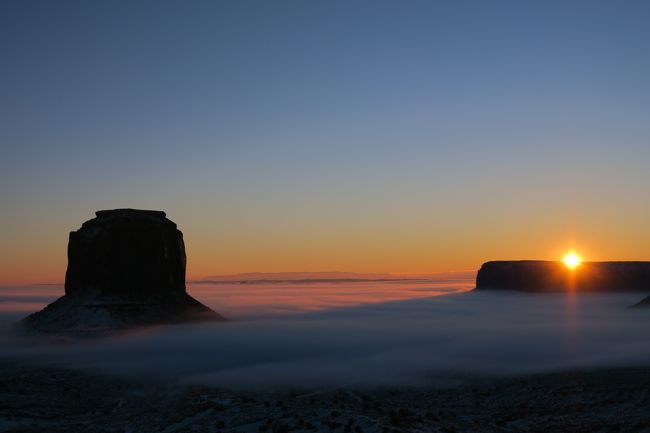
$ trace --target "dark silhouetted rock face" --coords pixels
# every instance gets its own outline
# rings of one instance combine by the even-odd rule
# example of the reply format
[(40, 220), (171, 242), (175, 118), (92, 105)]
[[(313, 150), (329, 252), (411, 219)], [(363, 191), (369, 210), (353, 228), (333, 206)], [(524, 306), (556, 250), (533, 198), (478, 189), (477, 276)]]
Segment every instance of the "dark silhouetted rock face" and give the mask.
[(65, 288), (66, 294), (73, 294), (91, 288), (97, 289), (101, 295), (132, 294), (155, 295), (165, 293), (172, 295), (185, 293), (185, 274), (186, 258), (182, 233), (176, 228), (176, 224), (166, 218), (164, 212), (124, 209), (108, 211), (100, 211), (96, 213), (97, 217), (84, 223), (79, 231), (70, 232), (68, 248), (68, 266), (66, 274)]
[(97, 217), (84, 223), (80, 229), (70, 233), (68, 248), (68, 264), (65, 283), (65, 295), (41, 311), (28, 316), (22, 323), (29, 329), (48, 332), (112, 330), (134, 326), (205, 320), (224, 320), (222, 317), (187, 294), (185, 286), (186, 256), (182, 234), (162, 211), (126, 209), (96, 211)]
[(476, 285), (476, 289), (501, 289), (534, 292), (560, 291), (609, 292), (637, 291), (650, 292), (650, 262), (584, 262), (574, 269), (568, 268), (563, 262), (549, 261), (493, 261), (484, 263), (478, 273)]

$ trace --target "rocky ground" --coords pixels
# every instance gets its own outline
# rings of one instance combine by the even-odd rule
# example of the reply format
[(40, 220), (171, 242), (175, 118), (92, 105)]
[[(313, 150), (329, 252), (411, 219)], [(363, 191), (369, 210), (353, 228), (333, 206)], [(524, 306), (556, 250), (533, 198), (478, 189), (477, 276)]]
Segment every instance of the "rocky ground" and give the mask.
[(0, 363), (0, 432), (134, 432), (321, 432), (336, 431), (360, 433), (381, 432), (586, 432), (650, 432), (650, 369), (621, 369), (575, 372), (474, 382), (470, 384), (442, 389), (326, 389), (314, 391), (252, 392), (235, 392), (209, 387), (165, 385), (122, 380), (77, 371), (31, 366), (5, 361)]

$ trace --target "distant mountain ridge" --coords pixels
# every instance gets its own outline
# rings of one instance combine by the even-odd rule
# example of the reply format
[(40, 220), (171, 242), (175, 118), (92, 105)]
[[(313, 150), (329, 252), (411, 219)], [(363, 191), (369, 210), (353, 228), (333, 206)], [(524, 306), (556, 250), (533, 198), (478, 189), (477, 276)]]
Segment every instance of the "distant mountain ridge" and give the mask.
[(332, 282), (368, 282), (422, 280), (439, 281), (474, 279), (476, 272), (466, 271), (445, 272), (426, 274), (404, 274), (337, 272), (333, 272), (285, 272), (269, 273), (257, 272), (226, 275), (209, 276), (189, 281), (196, 284), (207, 283), (305, 283)]

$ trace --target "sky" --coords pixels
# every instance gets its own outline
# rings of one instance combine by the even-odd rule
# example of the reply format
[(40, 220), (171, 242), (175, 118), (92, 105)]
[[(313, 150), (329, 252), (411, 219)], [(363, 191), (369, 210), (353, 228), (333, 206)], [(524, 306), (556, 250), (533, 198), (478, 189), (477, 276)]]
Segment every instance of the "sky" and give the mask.
[(230, 1), (112, 1), (108, 2), (4, 0), (0, 4), (0, 239), (0, 284), (63, 281), (68, 231), (75, 230), (97, 210), (124, 207), (164, 210), (184, 233), (188, 256), (188, 277), (247, 272), (331, 271), (413, 273), (476, 269), (487, 259), (556, 259), (572, 247), (589, 260), (650, 260), (650, 201), (648, 197), (650, 149), (650, 4), (644, 1)]

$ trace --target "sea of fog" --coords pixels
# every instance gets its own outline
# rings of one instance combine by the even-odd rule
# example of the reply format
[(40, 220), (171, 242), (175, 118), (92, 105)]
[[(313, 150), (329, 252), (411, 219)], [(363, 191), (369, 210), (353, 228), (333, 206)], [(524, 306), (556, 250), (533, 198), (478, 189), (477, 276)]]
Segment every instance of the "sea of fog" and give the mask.
[(232, 321), (221, 323), (158, 327), (105, 339), (74, 340), (41, 338), (20, 338), (11, 332), (11, 323), (40, 308), (63, 293), (62, 286), (0, 287), (0, 358), (20, 359), (26, 362), (85, 369), (112, 374), (185, 383), (198, 383), (242, 388), (269, 387), (412, 385), (446, 384), (463, 378), (538, 373), (570, 369), (628, 366), (650, 366), (650, 309), (628, 309), (644, 296), (638, 293), (608, 294), (540, 294), (470, 291), (473, 280), (298, 284), (286, 283), (258, 284), (194, 284), (189, 286), (190, 293)]

